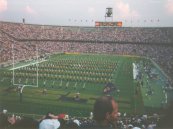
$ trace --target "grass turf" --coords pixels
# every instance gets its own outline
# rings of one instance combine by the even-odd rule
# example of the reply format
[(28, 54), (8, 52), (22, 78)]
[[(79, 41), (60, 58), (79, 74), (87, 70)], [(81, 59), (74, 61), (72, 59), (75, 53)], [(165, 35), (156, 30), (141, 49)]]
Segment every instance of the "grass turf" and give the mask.
[[(103, 95), (103, 91), (105, 84), (110, 82), (113, 83), (120, 92), (112, 92), (109, 94), (115, 97), (119, 104), (119, 112), (126, 112), (130, 114), (137, 113), (139, 114), (145, 112), (145, 107), (149, 107), (154, 108), (153, 103), (157, 108), (161, 106), (160, 104), (164, 97), (160, 84), (155, 81), (151, 80), (150, 81), (153, 88), (157, 94), (155, 94), (150, 98), (146, 98), (145, 94), (146, 92), (146, 88), (139, 88), (138, 94), (135, 93), (136, 89), (137, 83), (133, 78), (133, 67), (131, 63), (143, 61), (147, 60), (142, 58), (137, 57), (115, 56), (110, 55), (82, 54), (59, 54), (57, 55), (53, 55), (46, 61), (39, 63), (39, 73), (43, 74), (50, 68), (49, 72), (45, 75), (47, 76), (39, 77), (38, 82), (38, 88), (29, 87), (25, 87), (23, 93), (23, 101), (21, 104), (19, 101), (19, 94), (15, 91), (5, 92), (5, 89), (10, 86), (12, 86), (11, 81), (12, 76), (11, 74), (12, 72), (6, 69), (1, 69), (0, 102), (1, 108), (4, 108), (12, 112), (28, 113), (35, 114), (46, 114), (47, 112), (64, 113), (76, 116), (88, 116), (92, 110), (93, 105), (96, 98)], [(17, 69), (14, 71), (20, 75), (18, 77), (16, 74), (15, 80), (17, 83), (20, 77), (22, 84), (26, 83), (26, 78), (29, 78), (27, 84), (32, 84), (32, 79), (37, 77), (32, 76), (37, 72), (32, 71), (32, 65), (30, 70), (24, 68), (23, 70)], [(66, 95), (66, 97), (73, 98), (78, 91), (80, 94), (80, 98), (87, 100), (85, 103), (81, 103), (74, 101), (64, 101), (60, 99), (62, 97)], [(143, 79), (144, 83), (144, 87), (148, 85), (146, 82), (146, 76), (143, 70), (144, 74)], [(45, 87), (47, 90), (47, 94), (44, 96), (42, 92)], [(25, 74), (31, 72), (32, 77), (25, 77)], [(102, 82), (100, 77), (104, 78), (107, 80)], [(22, 63), (16, 65), (17, 67), (22, 66)], [(40, 68), (43, 64), (44, 68)], [(101, 73), (105, 73), (103, 77)], [(43, 83), (46, 79), (46, 84)], [(25, 66), (29, 68), (31, 66)], [(111, 70), (111, 76), (109, 73)], [(24, 75), (21, 75), (22, 71)], [(26, 61), (24, 64), (26, 65)], [(110, 68), (108, 67), (110, 64)], [(84, 76), (81, 78), (79, 77)]]

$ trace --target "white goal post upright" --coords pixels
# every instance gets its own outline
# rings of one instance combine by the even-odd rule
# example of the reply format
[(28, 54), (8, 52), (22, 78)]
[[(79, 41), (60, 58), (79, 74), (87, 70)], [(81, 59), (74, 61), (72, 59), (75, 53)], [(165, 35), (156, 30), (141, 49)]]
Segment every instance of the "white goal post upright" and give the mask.
[(12, 80), (14, 86), (14, 44), (12, 44), (12, 52), (13, 64), (13, 79)]
[(13, 75), (12, 79), (13, 85), (18, 86), (19, 89), (20, 87), (20, 102), (22, 102), (22, 95), (24, 87), (38, 87), (38, 62), (39, 64), (38, 57), (38, 47), (36, 43), (36, 59), (37, 59), (35, 63), (34, 64), (36, 64), (36, 85), (32, 84), (25, 84), (19, 83), (15, 83), (15, 69), (22, 68), (20, 67), (25, 67), (33, 64), (34, 63), (28, 64), (30, 65), (26, 65), (19, 67), (15, 67), (15, 64), (18, 62), (15, 62), (15, 56), (14, 47), (14, 43), (13, 41), (12, 48), (12, 52), (13, 66), (12, 71), (13, 69)]

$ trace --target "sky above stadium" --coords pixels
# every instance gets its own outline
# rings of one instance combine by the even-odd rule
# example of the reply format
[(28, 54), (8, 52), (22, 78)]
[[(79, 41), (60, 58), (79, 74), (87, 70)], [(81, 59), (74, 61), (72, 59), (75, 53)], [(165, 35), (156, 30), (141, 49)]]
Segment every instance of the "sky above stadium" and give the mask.
[[(94, 26), (96, 21), (105, 21), (106, 8), (109, 7), (113, 8), (113, 21), (122, 21), (124, 26), (130, 27), (139, 26), (143, 27), (144, 26), (153, 27), (157, 26), (164, 27), (173, 27), (173, 0), (0, 0), (0, 21), (22, 22), (22, 19), (25, 18), (25, 23), (38, 24), (56, 25), (85, 26)], [(107, 20), (108, 21), (112, 20), (109, 17)]]

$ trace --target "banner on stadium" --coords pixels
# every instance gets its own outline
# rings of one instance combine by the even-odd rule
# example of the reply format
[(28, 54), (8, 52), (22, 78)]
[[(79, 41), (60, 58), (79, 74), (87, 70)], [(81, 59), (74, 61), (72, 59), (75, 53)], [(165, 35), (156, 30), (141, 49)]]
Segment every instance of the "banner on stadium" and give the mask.
[(103, 26), (108, 27), (122, 27), (122, 21), (114, 22), (102, 22), (96, 21), (95, 23), (95, 27), (105, 27)]
[(77, 52), (64, 52), (64, 54), (73, 55), (79, 55), (81, 53)]

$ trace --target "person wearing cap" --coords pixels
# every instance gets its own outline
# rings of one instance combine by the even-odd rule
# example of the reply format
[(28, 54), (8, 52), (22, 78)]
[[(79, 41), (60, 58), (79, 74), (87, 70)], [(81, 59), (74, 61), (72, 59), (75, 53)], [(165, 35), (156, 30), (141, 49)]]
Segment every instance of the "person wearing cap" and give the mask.
[(96, 122), (95, 127), (101, 129), (99, 128), (106, 129), (113, 128), (115, 129), (116, 127), (116, 123), (118, 116), (118, 105), (114, 98), (111, 96), (103, 96), (99, 98), (98, 98), (95, 103), (94, 105), (93, 112), (93, 117)]
[(57, 115), (53, 115), (55, 114), (48, 112), (50, 113), (45, 114), (47, 115), (45, 116), (40, 120), (39, 129), (57, 129), (65, 127), (63, 126), (66, 125), (66, 121), (69, 119), (68, 116), (69, 115), (63, 114), (64, 113)]
[(56, 119), (44, 119), (44, 121), (43, 119), (39, 125), (39, 129), (58, 129), (60, 126), (60, 122)]

